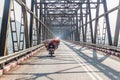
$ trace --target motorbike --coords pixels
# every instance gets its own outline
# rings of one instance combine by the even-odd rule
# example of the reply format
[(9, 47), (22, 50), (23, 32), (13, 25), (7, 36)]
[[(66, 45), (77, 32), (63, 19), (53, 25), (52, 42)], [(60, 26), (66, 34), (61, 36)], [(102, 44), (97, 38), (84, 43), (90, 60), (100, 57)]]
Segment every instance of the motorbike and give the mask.
[(54, 53), (54, 49), (52, 48), (50, 48), (49, 51), (50, 56), (52, 57)]

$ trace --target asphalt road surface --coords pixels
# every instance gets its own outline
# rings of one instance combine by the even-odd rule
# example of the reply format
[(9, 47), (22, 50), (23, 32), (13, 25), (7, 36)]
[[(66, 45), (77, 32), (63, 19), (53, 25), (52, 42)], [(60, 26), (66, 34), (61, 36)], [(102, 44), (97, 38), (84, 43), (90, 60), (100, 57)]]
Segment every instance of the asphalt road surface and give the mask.
[(55, 53), (54, 57), (50, 57), (50, 56), (46, 50), (47, 49), (44, 49), (39, 52), (38, 53), (22, 63), (23, 64), (18, 65), (13, 69), (6, 74), (0, 77), (0, 80), (120, 80), (120, 59), (115, 59), (110, 56), (94, 50), (86, 48), (87, 47), (82, 47), (78, 45), (73, 44), (68, 42), (61, 42), (60, 46), (59, 47), (55, 52)]

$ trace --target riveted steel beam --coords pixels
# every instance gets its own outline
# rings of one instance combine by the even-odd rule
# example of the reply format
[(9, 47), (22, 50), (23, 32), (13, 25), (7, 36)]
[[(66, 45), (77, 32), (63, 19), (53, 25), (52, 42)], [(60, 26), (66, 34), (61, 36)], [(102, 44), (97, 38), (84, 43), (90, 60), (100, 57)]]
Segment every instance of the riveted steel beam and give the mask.
[[(33, 38), (32, 40), (33, 27), (33, 14), (30, 14), (30, 48), (32, 45), (33, 40), (32, 42)], [(33, 0), (31, 0), (31, 10), (33, 13), (34, 9), (34, 5), (35, 1)]]
[(108, 44), (111, 45), (112, 45), (112, 39), (110, 26), (109, 20), (108, 13), (105, 12), (108, 12), (106, 0), (103, 0), (103, 4), (105, 16), (106, 24), (107, 31), (108, 39)]
[[(24, 25), (25, 38), (26, 48), (29, 48), (30, 46), (30, 39), (29, 41), (30, 37), (29, 39), (28, 26), (28, 22), (27, 18), (28, 20), (27, 15), (27, 11), (25, 7), (26, 6), (22, 6), (23, 19)], [(23, 3), (26, 4), (26, 0), (22, 0)]]
[(100, 0), (97, 0), (98, 3), (96, 9), (96, 15), (95, 24), (94, 37), (94, 41), (92, 42), (96, 43), (97, 32), (98, 22), (99, 18), (97, 18), (99, 15), (99, 11), (100, 3), (99, 5)]
[(119, 1), (119, 6), (118, 10), (117, 19), (115, 31), (114, 40), (114, 44), (112, 45), (117, 46), (118, 44), (119, 37), (120, 33), (120, 3)]
[(8, 31), (10, 20), (10, 12), (11, 4), (11, 0), (5, 0), (4, 4), (4, 8), (2, 20), (1, 28), (0, 41), (0, 56), (6, 56), (7, 54), (7, 41), (8, 35)]
[(88, 12), (89, 18), (90, 24), (89, 22), (90, 26), (90, 31), (91, 37), (91, 41), (93, 44), (93, 30), (92, 21), (91, 8), (90, 4), (90, 0), (86, 0), (88, 1)]
[[(40, 44), (40, 40), (39, 27), (39, 22), (37, 18), (35, 22), (36, 22), (37, 35), (37, 44)], [(35, 4), (35, 14), (38, 18), (38, 11), (37, 4)], [(36, 3), (38, 0), (35, 0)]]

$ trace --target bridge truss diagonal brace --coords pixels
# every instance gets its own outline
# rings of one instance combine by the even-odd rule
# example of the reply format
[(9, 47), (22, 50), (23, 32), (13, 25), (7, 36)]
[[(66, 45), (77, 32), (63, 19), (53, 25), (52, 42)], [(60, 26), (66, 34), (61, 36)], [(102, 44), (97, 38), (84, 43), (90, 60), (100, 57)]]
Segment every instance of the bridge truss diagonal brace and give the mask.
[(38, 20), (41, 24), (41, 25), (47, 29), (48, 29), (49, 32), (54, 36), (53, 32), (49, 29), (49, 27), (44, 24), (45, 23), (41, 21), (43, 20), (41, 20), (29, 9), (25, 3), (24, 4), (22, 0), (15, 0), (19, 5), (24, 6), (27, 12), (34, 15), (33, 16), (33, 17)]

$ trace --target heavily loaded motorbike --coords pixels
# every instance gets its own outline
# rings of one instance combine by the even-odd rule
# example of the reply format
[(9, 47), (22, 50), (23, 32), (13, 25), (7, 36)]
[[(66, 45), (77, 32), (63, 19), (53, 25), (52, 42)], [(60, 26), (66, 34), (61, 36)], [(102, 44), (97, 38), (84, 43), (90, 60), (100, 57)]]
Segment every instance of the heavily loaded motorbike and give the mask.
[(58, 39), (51, 39), (44, 41), (44, 44), (47, 50), (47, 52), (48, 50), (51, 57), (52, 57), (54, 53), (55, 50), (57, 49), (60, 42), (60, 40)]
[(55, 48), (55, 46), (52, 42), (48, 44), (48, 50), (50, 55), (53, 56)]

